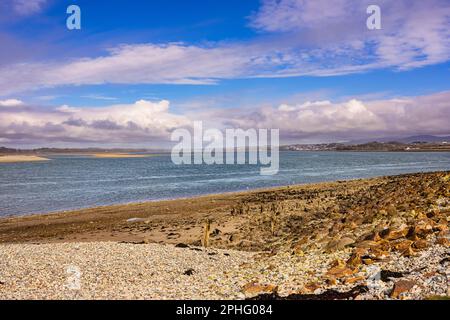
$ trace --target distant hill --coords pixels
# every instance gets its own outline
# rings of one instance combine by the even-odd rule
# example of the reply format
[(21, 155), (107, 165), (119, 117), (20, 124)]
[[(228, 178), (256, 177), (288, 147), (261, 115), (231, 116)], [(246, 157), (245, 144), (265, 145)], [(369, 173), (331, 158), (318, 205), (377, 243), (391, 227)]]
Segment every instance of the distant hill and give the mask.
[(406, 143), (395, 141), (384, 142), (374, 141), (366, 143), (356, 144), (303, 144), (287, 145), (280, 147), (280, 151), (446, 151), (446, 152), (450, 151), (450, 143), (440, 142), (428, 142), (420, 141), (420, 139), (414, 139), (411, 137), (412, 143)]
[(441, 143), (446, 142), (450, 143), (450, 136), (444, 136), (442, 137), (430, 135), (415, 135), (417, 136), (399, 137), (395, 137), (375, 138), (365, 139), (353, 140), (345, 144), (353, 145), (369, 143), (374, 141), (379, 142), (387, 143), (388, 142), (397, 142), (406, 144), (417, 143)]
[(439, 136), (425, 135), (417, 135), (419, 136), (414, 136), (403, 138), (400, 139), (395, 141), (397, 141), (403, 143), (415, 143), (419, 142), (434, 143), (450, 142), (450, 136), (438, 137)]

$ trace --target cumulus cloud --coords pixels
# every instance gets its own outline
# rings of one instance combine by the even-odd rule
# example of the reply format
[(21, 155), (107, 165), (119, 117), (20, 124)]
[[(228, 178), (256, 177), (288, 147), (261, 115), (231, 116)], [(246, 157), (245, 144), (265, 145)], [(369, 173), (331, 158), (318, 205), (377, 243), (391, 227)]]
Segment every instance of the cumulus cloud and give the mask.
[(281, 136), (287, 139), (319, 139), (331, 141), (360, 138), (374, 138), (394, 136), (402, 136), (424, 134), (449, 134), (448, 122), (450, 124), (450, 91), (425, 96), (411, 97), (399, 99), (376, 100), (364, 101), (353, 99), (343, 102), (321, 101), (315, 101), (298, 104), (282, 104), (276, 107), (266, 107), (248, 111), (237, 110), (231, 111), (216, 111), (216, 113), (209, 113), (209, 117), (224, 126), (247, 128), (279, 128)]
[(15, 99), (8, 99), (4, 100), (0, 100), (0, 107), (13, 107), (20, 106), (24, 104), (21, 100)]
[(418, 0), (378, 1), (382, 11), (382, 30), (367, 30), (366, 25), (368, 0), (336, 0), (332, 2), (323, 0), (308, 1), (304, 0), (264, 0), (262, 6), (251, 18), (250, 25), (262, 34), (254, 39), (238, 42), (231, 41), (210, 43), (206, 45), (196, 45), (181, 43), (170, 43), (156, 44), (152, 43), (123, 45), (112, 48), (101, 55), (68, 60), (63, 59), (43, 62), (23, 62), (0, 66), (0, 95), (9, 95), (17, 92), (66, 85), (135, 84), (215, 84), (221, 79), (286, 77), (307, 75), (312, 76), (328, 76), (354, 73), (383, 68), (405, 70), (443, 62), (450, 60), (450, 3), (445, 0), (422, 1)]
[(72, 108), (66, 105), (51, 109), (47, 109), (29, 106), (18, 109), (8, 109), (0, 110), (0, 138), (14, 143), (39, 143), (43, 144), (51, 142), (87, 142), (110, 143), (130, 143), (134, 142), (149, 143), (153, 140), (163, 139), (167, 140), (171, 131), (176, 128), (190, 125), (189, 120), (183, 116), (174, 114), (169, 111), (169, 101), (152, 102), (141, 100), (129, 105), (116, 105), (100, 108)]

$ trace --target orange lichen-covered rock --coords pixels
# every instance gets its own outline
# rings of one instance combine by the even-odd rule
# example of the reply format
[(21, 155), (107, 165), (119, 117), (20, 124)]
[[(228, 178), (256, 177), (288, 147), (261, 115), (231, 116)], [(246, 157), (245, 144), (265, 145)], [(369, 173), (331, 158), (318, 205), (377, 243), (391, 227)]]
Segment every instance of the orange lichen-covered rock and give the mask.
[(445, 223), (440, 223), (436, 224), (433, 228), (433, 231), (437, 231), (441, 232), (445, 231), (444, 232), (449, 230), (448, 225)]
[(246, 294), (251, 295), (255, 295), (265, 293), (275, 293), (278, 291), (278, 287), (273, 285), (263, 285), (253, 282), (245, 285), (242, 289), (242, 291)]
[(392, 248), (397, 251), (403, 251), (412, 246), (414, 242), (410, 240), (403, 240), (392, 244)]
[(321, 287), (321, 285), (319, 283), (315, 282), (311, 282), (307, 283), (304, 287), (304, 289), (310, 292), (313, 292)]
[(428, 235), (433, 232), (433, 226), (429, 223), (422, 221), (417, 225), (416, 225), (414, 229), (414, 233), (418, 236), (422, 238), (424, 238)]
[(344, 280), (344, 283), (347, 284), (351, 284), (361, 281), (365, 280), (365, 277), (361, 276), (356, 276), (358, 277), (351, 277)]
[(390, 256), (389, 252), (377, 249), (372, 249), (370, 253), (370, 258), (376, 260), (383, 260)]
[(413, 248), (418, 249), (424, 249), (428, 247), (429, 245), (429, 244), (426, 240), (422, 240), (420, 239), (418, 240), (413, 242)]
[(329, 252), (331, 252), (345, 248), (345, 247), (354, 243), (354, 240), (348, 237), (344, 237), (339, 239), (334, 239), (332, 240), (326, 245), (325, 250)]
[(329, 286), (333, 286), (337, 284), (337, 283), (336, 279), (332, 276), (328, 276), (327, 278), (326, 276), (325, 283)]
[(328, 270), (327, 275), (332, 276), (339, 278), (351, 275), (355, 273), (357, 269), (353, 269), (347, 266), (345, 262), (339, 259), (333, 262), (330, 266), (331, 268)]
[(359, 242), (355, 245), (358, 248), (364, 248), (369, 249), (373, 247), (375, 247), (379, 244), (375, 241), (367, 240)]
[(367, 240), (376, 241), (374, 242), (381, 240), (381, 238), (379, 234), (380, 233), (376, 231), (374, 232), (373, 232), (366, 237), (365, 240)]
[(349, 266), (356, 267), (360, 265), (362, 263), (361, 256), (359, 253), (355, 252), (354, 251), (348, 260), (347, 260), (346, 264)]
[(405, 228), (395, 229), (390, 228), (382, 232), (381, 236), (383, 239), (390, 240), (396, 240), (404, 237), (408, 234), (409, 228), (403, 227)]
[(438, 244), (446, 247), (450, 247), (450, 241), (449, 239), (445, 237), (440, 237), (442, 238), (438, 238), (436, 242)]

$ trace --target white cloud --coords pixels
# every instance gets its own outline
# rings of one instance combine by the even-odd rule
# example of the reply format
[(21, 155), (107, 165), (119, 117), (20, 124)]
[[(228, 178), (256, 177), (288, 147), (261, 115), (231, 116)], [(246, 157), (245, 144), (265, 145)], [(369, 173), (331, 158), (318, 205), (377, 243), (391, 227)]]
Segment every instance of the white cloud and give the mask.
[(221, 110), (209, 113), (207, 117), (224, 126), (247, 128), (278, 128), (282, 136), (286, 138), (319, 138), (330, 140), (394, 136), (425, 134), (449, 134), (450, 130), (448, 126), (450, 122), (450, 91), (424, 96), (410, 97), (399, 99), (372, 100), (366, 101), (351, 99), (344, 102), (314, 101), (297, 104), (282, 104), (277, 107), (263, 107), (249, 111), (235, 110), (225, 112)]
[(0, 138), (16, 142), (38, 142), (44, 144), (50, 142), (87, 142), (110, 143), (121, 143), (136, 142), (149, 143), (156, 139), (168, 139), (171, 129), (189, 125), (190, 121), (186, 117), (174, 114), (169, 111), (169, 101), (152, 102), (141, 100), (133, 104), (125, 105), (116, 105), (99, 108), (73, 108), (66, 105), (50, 110), (34, 107), (26, 107), (21, 109), (0, 111)]
[(364, 0), (337, 0), (332, 3), (324, 0), (266, 0), (258, 12), (252, 17), (251, 25), (264, 34), (254, 39), (241, 42), (216, 42), (201, 46), (181, 43), (152, 44), (133, 44), (114, 47), (101, 56), (45, 62), (26, 62), (0, 67), (0, 95), (9, 95), (17, 92), (68, 85), (135, 84), (215, 84), (221, 79), (286, 77), (297, 76), (328, 76), (354, 73), (383, 68), (403, 70), (444, 62), (450, 60), (450, 2), (442, 0), (421, 1), (417, 0), (378, 1), (382, 11), (382, 30), (371, 31), (366, 29), (366, 7), (372, 1)]
[(450, 134), (448, 126), (450, 122), (450, 91), (424, 96), (377, 100), (350, 99), (343, 102), (336, 102), (325, 100), (284, 104), (272, 107), (256, 107), (252, 109), (215, 109), (208, 105), (209, 109), (201, 108), (197, 110), (191, 110), (181, 115), (170, 112), (168, 101), (151, 102), (143, 100), (138, 101), (133, 104), (86, 108), (75, 108), (65, 105), (52, 109), (46, 109), (28, 106), (20, 108), (0, 108), (0, 139), (7, 140), (11, 143), (40, 144), (73, 142), (78, 143), (121, 144), (125, 146), (130, 143), (149, 144), (163, 141), (168, 142), (172, 130), (181, 127), (190, 128), (193, 121), (203, 121), (205, 128), (209, 127), (221, 129), (230, 128), (279, 128), (282, 139), (299, 140), (325, 140), (329, 141), (427, 134)]
[(16, 12), (20, 15), (27, 16), (41, 11), (44, 5), (47, 1), (48, 0), (12, 0), (12, 6), (15, 12)]
[(23, 102), (21, 100), (15, 99), (8, 99), (6, 100), (0, 100), (0, 106), (3, 107), (14, 107), (23, 105)]
[[(365, 22), (367, 18), (366, 9), (374, 1), (366, 0), (335, 0), (331, 2), (326, 0), (264, 0), (261, 9), (252, 17), (251, 24), (254, 28), (267, 32), (289, 33), (293, 39), (298, 38), (313, 45), (321, 52), (327, 53), (331, 47), (335, 50), (349, 53), (352, 59), (356, 59), (354, 63), (337, 65), (337, 69), (344, 73), (351, 72), (351, 68), (356, 68), (361, 70), (377, 68), (393, 67), (400, 69), (409, 69), (444, 62), (450, 60), (450, 3), (446, 0), (431, 0), (427, 1), (413, 0), (380, 0), (375, 3), (381, 7), (382, 30), (371, 31), (367, 30)], [(331, 71), (336, 68), (332, 66)]]

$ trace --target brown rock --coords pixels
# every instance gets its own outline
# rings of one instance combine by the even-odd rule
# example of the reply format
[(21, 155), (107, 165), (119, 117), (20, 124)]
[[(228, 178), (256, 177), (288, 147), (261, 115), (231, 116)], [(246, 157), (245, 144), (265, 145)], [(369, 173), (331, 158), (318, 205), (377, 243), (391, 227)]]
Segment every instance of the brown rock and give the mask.
[(413, 246), (413, 248), (418, 249), (424, 249), (428, 247), (429, 245), (429, 244), (426, 240), (422, 240), (420, 239), (416, 241), (414, 241)]
[(337, 278), (341, 278), (347, 276), (353, 275), (356, 271), (353, 269), (346, 267), (342, 268), (333, 268), (329, 270), (327, 274), (335, 276)]
[(362, 261), (365, 265), (370, 265), (374, 263), (374, 261), (370, 258), (363, 258)]
[(337, 284), (337, 282), (335, 278), (331, 276), (330, 276), (325, 279), (325, 283), (329, 286), (333, 286)]
[(306, 290), (310, 292), (314, 292), (316, 290), (321, 287), (319, 283), (315, 282), (311, 282), (307, 283), (304, 287)]
[(438, 244), (446, 247), (450, 247), (450, 241), (449, 239), (445, 237), (440, 237), (442, 238), (438, 238), (436, 242)]
[(347, 284), (351, 284), (361, 281), (365, 280), (365, 277), (361, 276), (357, 276), (359, 277), (352, 277), (345, 279), (344, 283)]
[(330, 265), (331, 268), (340, 267), (345, 267), (346, 265), (346, 264), (343, 260), (339, 259), (337, 259), (333, 261)]
[(330, 241), (326, 246), (325, 249), (330, 252), (336, 251), (339, 250), (346, 248), (345, 247), (354, 243), (354, 240), (348, 237), (344, 237), (340, 239), (335, 239)]
[(356, 269), (349, 268), (343, 260), (337, 259), (339, 260), (335, 260), (330, 266), (332, 267), (328, 270), (327, 275), (332, 276), (339, 278), (351, 275), (355, 273)]
[(376, 231), (368, 235), (365, 239), (366, 240), (367, 240), (376, 241), (374, 242), (381, 240), (381, 238), (379, 234), (379, 232), (376, 232)]
[(397, 229), (392, 229), (390, 228), (382, 232), (381, 236), (383, 239), (390, 240), (396, 240), (404, 237), (408, 234), (409, 228), (405, 228), (407, 227), (403, 228)]
[(275, 293), (278, 291), (278, 287), (273, 285), (263, 285), (253, 282), (245, 285), (242, 289), (242, 290), (245, 294), (252, 295), (256, 295), (266, 293)]
[(403, 251), (412, 246), (414, 242), (410, 240), (403, 240), (398, 242), (392, 243), (392, 248), (397, 251)]
[(398, 280), (394, 285), (394, 287), (390, 295), (391, 298), (398, 299), (402, 293), (407, 292), (413, 288), (416, 284), (416, 282), (408, 280)]
[(433, 227), (431, 224), (425, 223), (421, 223), (414, 228), (414, 234), (421, 238), (426, 238), (426, 236), (433, 232)]
[(404, 256), (406, 257), (410, 257), (414, 255), (415, 253), (413, 249), (412, 248), (413, 242), (409, 240), (404, 240), (394, 245), (394, 249), (399, 252)]
[(388, 251), (381, 250), (377, 249), (372, 249), (370, 254), (370, 258), (376, 260), (382, 260), (386, 259), (390, 255)]
[(355, 246), (358, 248), (362, 248), (369, 249), (378, 245), (377, 242), (369, 240), (365, 240), (365, 241), (358, 242)]
[(440, 232), (444, 231), (444, 232), (449, 230), (448, 226), (446, 225), (448, 224), (441, 223), (434, 225), (434, 231), (438, 231)]
[(347, 261), (346, 264), (353, 267), (357, 267), (358, 266), (362, 263), (361, 256), (359, 253), (355, 252), (354, 252)]
[(361, 256), (367, 255), (367, 254), (369, 250), (370, 249), (364, 248), (356, 247), (358, 248), (355, 248), (353, 252), (356, 254), (360, 255)]

